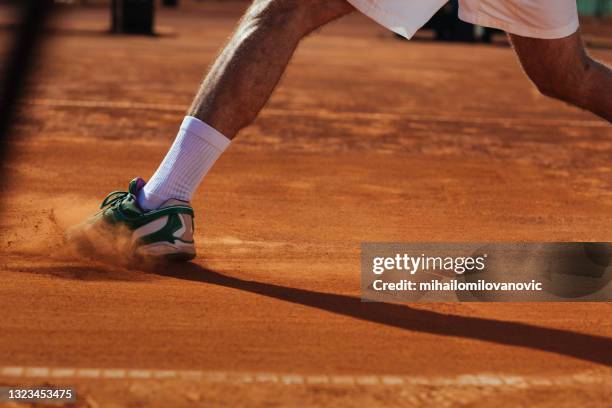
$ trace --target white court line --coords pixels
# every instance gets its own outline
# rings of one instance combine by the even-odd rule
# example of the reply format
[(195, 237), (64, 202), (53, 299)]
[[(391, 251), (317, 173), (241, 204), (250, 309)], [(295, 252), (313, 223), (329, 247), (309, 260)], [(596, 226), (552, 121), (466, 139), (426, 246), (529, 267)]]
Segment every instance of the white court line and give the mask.
[[(585, 128), (608, 128), (609, 124), (602, 120), (582, 120), (542, 118), (491, 117), (487, 116), (478, 117), (460, 116), (447, 116), (435, 114), (426, 115), (403, 112), (340, 112), (318, 109), (288, 109), (266, 108), (262, 112), (262, 116), (280, 116), (284, 117), (299, 116), (341, 120), (399, 120), (397, 119), (425, 122), (442, 123), (449, 123), (490, 124), (508, 126), (561, 126)], [(187, 105), (181, 104), (147, 103), (123, 101), (70, 100), (65, 99), (32, 99), (24, 101), (26, 105), (57, 107), (95, 108), (118, 109), (154, 110), (174, 112), (186, 112)]]
[(467, 386), (506, 387), (526, 388), (540, 386), (598, 385), (612, 387), (612, 370), (586, 371), (571, 375), (555, 376), (529, 376), (483, 373), (444, 377), (373, 375), (320, 375), (280, 374), (265, 372), (258, 373), (191, 370), (180, 370), (77, 368), (68, 368), (0, 366), (0, 378), (91, 379), (105, 380), (112, 379), (179, 379), (205, 381), (211, 383), (244, 384), (265, 383), (289, 386), (295, 385), (390, 386), (435, 386), (444, 387)]

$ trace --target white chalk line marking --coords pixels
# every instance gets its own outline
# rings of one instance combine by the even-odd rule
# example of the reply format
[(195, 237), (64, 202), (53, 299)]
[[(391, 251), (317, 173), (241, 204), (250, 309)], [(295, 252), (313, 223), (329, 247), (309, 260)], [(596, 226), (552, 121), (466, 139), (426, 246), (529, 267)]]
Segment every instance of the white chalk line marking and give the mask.
[(294, 385), (389, 386), (430, 386), (447, 387), (462, 386), (513, 387), (525, 388), (539, 386), (599, 385), (612, 386), (612, 371), (599, 372), (589, 371), (569, 375), (548, 377), (512, 375), (485, 373), (443, 377), (388, 375), (311, 375), (268, 373), (247, 373), (197, 370), (176, 370), (97, 368), (64, 368), (4, 366), (0, 368), (0, 378), (79, 379), (97, 379), (101, 380), (124, 379), (179, 379), (203, 381), (211, 383), (245, 384), (262, 383), (284, 385), (289, 386)]
[[(406, 112), (340, 112), (318, 109), (287, 109), (267, 108), (262, 111), (262, 116), (279, 116), (283, 117), (300, 116), (315, 117), (339, 120), (353, 120), (357, 119), (366, 120), (407, 120), (438, 123), (449, 123), (490, 124), (508, 126), (561, 126), (587, 128), (608, 128), (609, 124), (601, 120), (582, 120), (543, 118), (486, 117), (453, 116), (417, 114)], [(36, 106), (61, 107), (92, 108), (119, 109), (152, 110), (175, 112), (186, 112), (187, 105), (183, 104), (161, 103), (149, 103), (122, 101), (71, 100), (67, 99), (29, 99), (24, 104)]]

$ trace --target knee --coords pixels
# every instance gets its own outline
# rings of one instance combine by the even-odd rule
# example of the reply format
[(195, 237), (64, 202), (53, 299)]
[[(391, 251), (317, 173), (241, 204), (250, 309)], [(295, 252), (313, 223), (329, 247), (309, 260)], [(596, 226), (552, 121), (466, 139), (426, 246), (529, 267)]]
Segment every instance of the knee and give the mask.
[(543, 64), (537, 69), (527, 73), (541, 94), (553, 98), (576, 104), (582, 99), (582, 95), (586, 89), (589, 77), (593, 67), (593, 61), (585, 55), (584, 57), (571, 60), (564, 64), (556, 63)]
[(528, 74), (531, 80), (539, 92), (540, 94), (553, 98), (557, 98), (560, 93), (557, 83), (550, 78), (543, 75), (532, 75)]
[(273, 29), (275, 28), (292, 32), (300, 36), (304, 35), (324, 24), (349, 12), (353, 8), (344, 0), (254, 0), (246, 15), (247, 24), (259, 27), (263, 26)]

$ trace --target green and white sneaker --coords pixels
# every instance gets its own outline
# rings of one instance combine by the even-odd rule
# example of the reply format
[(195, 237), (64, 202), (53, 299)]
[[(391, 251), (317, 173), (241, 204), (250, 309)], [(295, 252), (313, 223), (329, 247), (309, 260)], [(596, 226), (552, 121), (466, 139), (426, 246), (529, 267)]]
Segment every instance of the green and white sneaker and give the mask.
[(194, 230), (194, 210), (187, 202), (171, 199), (167, 201), (157, 210), (145, 211), (139, 207), (137, 200), (138, 194), (145, 184), (144, 179), (136, 178), (130, 182), (127, 192), (117, 191), (110, 193), (102, 202), (100, 211), (79, 228), (82, 231), (95, 231), (94, 235), (86, 233), (89, 245), (95, 247), (98, 239), (114, 240), (116, 244), (111, 246), (116, 250), (125, 251), (134, 256), (151, 260), (176, 260), (185, 261), (193, 259), (196, 254), (193, 236)]

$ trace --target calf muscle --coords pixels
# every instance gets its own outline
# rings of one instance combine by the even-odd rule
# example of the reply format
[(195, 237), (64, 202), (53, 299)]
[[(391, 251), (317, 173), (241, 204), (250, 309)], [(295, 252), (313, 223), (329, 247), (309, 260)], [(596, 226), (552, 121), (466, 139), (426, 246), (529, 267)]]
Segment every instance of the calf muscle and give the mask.
[(233, 35), (212, 66), (190, 108), (189, 115), (196, 117), (212, 126), (229, 138), (233, 138), (239, 130), (251, 123), (265, 104), (277, 85), (299, 42), (308, 33), (326, 23), (354, 10), (345, 0), (256, 0), (242, 19)]

